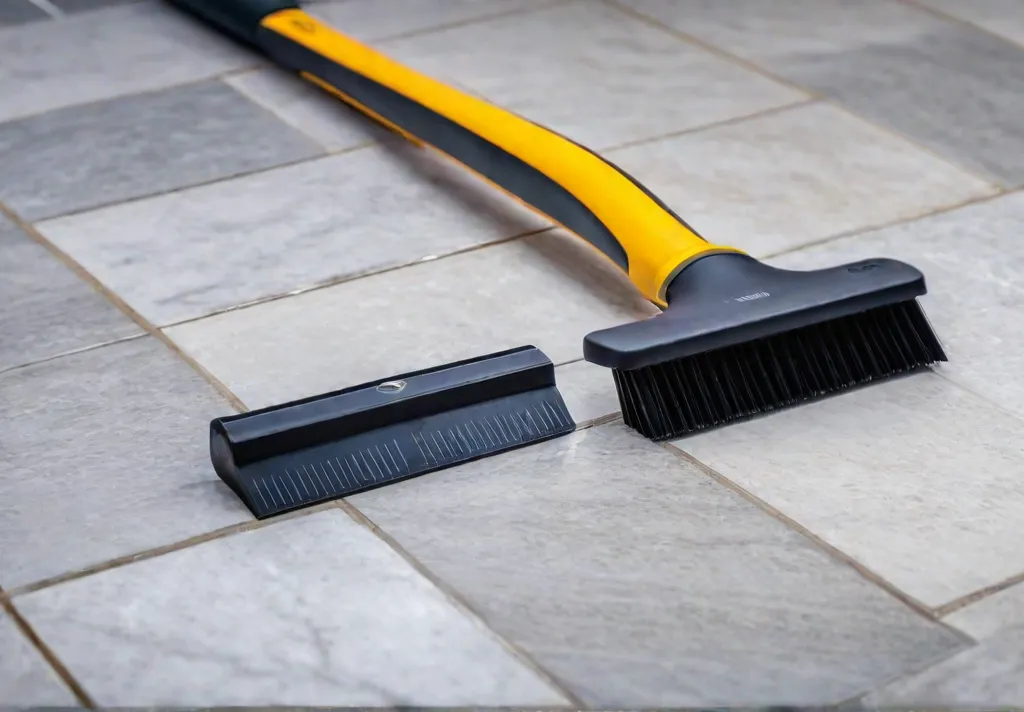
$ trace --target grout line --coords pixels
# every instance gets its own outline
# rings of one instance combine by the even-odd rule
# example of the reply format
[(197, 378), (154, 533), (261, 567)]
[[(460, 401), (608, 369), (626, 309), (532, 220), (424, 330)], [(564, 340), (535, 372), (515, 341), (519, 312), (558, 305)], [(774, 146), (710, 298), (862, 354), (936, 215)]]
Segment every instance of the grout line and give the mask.
[(935, 208), (930, 211), (911, 216), (897, 218), (889, 221), (867, 226), (862, 226), (820, 238), (792, 247), (761, 255), (757, 259), (766, 260), (821, 246), (833, 242), (923, 220), (933, 216), (937, 216), (967, 207), (988, 202), (1011, 195), (1024, 189), (1014, 189), (1008, 191), (985, 194)]
[(947, 373), (941, 364), (934, 364), (928, 369), (938, 377), (943, 379), (953, 387), (963, 391), (978, 399), (983, 401), (991, 407), (1011, 419), (1020, 421), (1024, 421), (1024, 416), (1008, 409), (985, 395), (976, 391), (967, 385), (961, 382), (951, 374)]
[(247, 302), (216, 310), (199, 316), (191, 317), (162, 325), (159, 329), (169, 329), (193, 323), (236, 311), (245, 310), (292, 297), (322, 290), (371, 277), (409, 268), (425, 263), (439, 261), (521, 239), (553, 231), (557, 227), (549, 226), (473, 245), (442, 254), (425, 256), (413, 261), (341, 276), (287, 292), (263, 297)]
[(1018, 585), (1024, 583), (1024, 571), (995, 584), (983, 588), (949, 602), (935, 609), (935, 615), (941, 618), (946, 616), (993, 595)]
[(9, 598), (25, 595), (58, 585), (67, 583), (139, 562), (148, 560), (234, 535), (269, 527), (277, 523), (315, 514), (331, 509), (336, 503), (331, 501), (289, 512), (264, 520), (251, 519), (175, 542), (139, 552), (122, 556), (76, 570), (8, 589), (6, 593)]
[(974, 642), (970, 636), (941, 620), (932, 609), (912, 596), (906, 593), (852, 557), (823, 539), (804, 526), (764, 500), (731, 480), (671, 442), (661, 443), (663, 447), (698, 468), (716, 482), (726, 487), (786, 526), (802, 535), (835, 560), (850, 567), (867, 580), (913, 610), (928, 621), (944, 627), (966, 642)]
[(1010, 44), (1019, 48), (1024, 48), (1023, 44), (1012, 38), (998, 34), (982, 25), (970, 20), (953, 15), (941, 9), (921, 4), (916, 0), (895, 0), (898, 2), (915, 9), (929, 14), (946, 22), (966, 27), (972, 30), (981, 32), (989, 36)]
[(343, 498), (337, 502), (337, 506), (357, 523), (367, 528), (401, 557), (416, 571), (434, 585), (458, 611), (480, 625), (499, 641), (502, 645), (524, 665), (566, 699), (569, 705), (578, 710), (587, 709), (586, 705), (562, 682), (556, 676), (549, 672), (526, 651), (493, 629), (484, 616), (466, 599), (456, 590), (435, 574), (391, 536), (379, 527), (356, 507)]
[(139, 333), (123, 337), (93, 344), (83, 347), (62, 352), (44, 357), (36, 360), (18, 364), (12, 366), (0, 368), (0, 375), (37, 365), (46, 363), (66, 357), (80, 354), (106, 347), (146, 337), (149, 334), (143, 333)]
[(105, 285), (75, 260), (39, 232), (35, 227), (21, 219), (18, 215), (0, 201), (0, 215), (4, 215), (47, 250), (63, 264), (99, 293), (104, 296), (148, 334), (156, 338), (181, 358), (216, 389), (235, 409), (241, 412), (247, 410), (245, 404), (218, 379), (196, 360), (185, 352), (158, 328), (131, 307), (119, 296)]
[(21, 632), (37, 650), (57, 675), (70, 690), (81, 706), (88, 708), (97, 708), (96, 704), (80, 683), (73, 676), (67, 667), (44, 641), (21, 614), (7, 596), (0, 592), (0, 608), (6, 612)]
[(635, 19), (660, 30), (729, 62), (740, 66), (765, 78), (819, 100), (900, 141), (921, 151), (969, 176), (981, 181), (999, 190), (1005, 190), (1011, 187), (996, 181), (994, 178), (959, 163), (953, 159), (920, 142), (915, 138), (854, 112), (836, 99), (820, 91), (803, 86), (776, 73), (754, 62), (644, 14), (632, 8), (619, 4), (617, 0), (600, 0), (606, 4)]
[(481, 24), (514, 16), (538, 13), (554, 8), (571, 4), (578, 0), (551, 0), (546, 4), (536, 7), (527, 6), (454, 21), (426, 28), (411, 30), (393, 35), (368, 40), (367, 42), (379, 46), (384, 46), (389, 43), (423, 36), (458, 28)]
[(28, 2), (44, 12), (51, 17), (57, 19), (64, 17), (65, 16), (65, 12), (48, 0), (28, 0)]

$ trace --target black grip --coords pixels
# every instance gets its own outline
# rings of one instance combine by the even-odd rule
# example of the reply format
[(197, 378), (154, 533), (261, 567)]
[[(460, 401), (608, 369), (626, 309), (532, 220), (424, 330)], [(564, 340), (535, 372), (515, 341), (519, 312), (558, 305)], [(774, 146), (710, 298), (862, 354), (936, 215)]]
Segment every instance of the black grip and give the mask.
[(262, 20), (269, 15), (279, 11), (290, 9), (297, 9), (301, 6), (297, 0), (166, 0), (171, 4), (192, 13), (217, 29), (248, 45), (261, 49), (257, 40), (257, 34)]

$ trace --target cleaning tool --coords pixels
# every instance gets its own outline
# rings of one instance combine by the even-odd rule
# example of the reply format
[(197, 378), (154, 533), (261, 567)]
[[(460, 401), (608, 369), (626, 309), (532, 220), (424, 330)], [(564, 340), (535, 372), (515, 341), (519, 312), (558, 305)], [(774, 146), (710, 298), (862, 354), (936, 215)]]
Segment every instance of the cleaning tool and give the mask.
[(210, 425), (210, 452), (215, 471), (260, 519), (316, 504), (571, 433), (576, 427), (556, 386), (553, 362), (534, 346), (522, 347), (372, 382), (321, 395), (213, 420)]
[(911, 265), (889, 259), (871, 259), (815, 271), (789, 271), (765, 265), (735, 248), (708, 242), (641, 184), (607, 160), (558, 133), (410, 69), (303, 12), (296, 3), (279, 0), (171, 0), (417, 144), (434, 147), (585, 241), (627, 274), (641, 294), (664, 310), (652, 318), (591, 333), (583, 341), (585, 359), (612, 370), (625, 423), (653, 440), (676, 437), (945, 361), (947, 357), (916, 299), (927, 292), (923, 275)]

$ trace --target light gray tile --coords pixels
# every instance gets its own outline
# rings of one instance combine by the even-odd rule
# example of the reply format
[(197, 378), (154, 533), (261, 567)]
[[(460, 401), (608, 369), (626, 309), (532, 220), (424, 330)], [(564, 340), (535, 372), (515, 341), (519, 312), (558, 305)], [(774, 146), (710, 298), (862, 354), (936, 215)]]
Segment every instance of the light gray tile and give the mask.
[(331, 152), (349, 149), (388, 137), (392, 134), (332, 95), (295, 75), (274, 67), (270, 67), (232, 76), (225, 79), (227, 83), (256, 102), (268, 108), (288, 123), (312, 137)]
[(973, 24), (1020, 45), (1024, 45), (1024, 5), (1017, 0), (915, 0), (918, 4), (944, 13), (948, 15)]
[(0, 335), (0, 370), (32, 362), (62, 353), (140, 333), (141, 329), (118, 310), (105, 298), (85, 283), (43, 248), (0, 215)]
[(1024, 698), (1024, 627), (1016, 627), (909, 678), (895, 682), (864, 700), (869, 705), (891, 707), (917, 705), (988, 708), (995, 706), (1019, 706)]
[(556, 382), (570, 413), (577, 424), (582, 425), (616, 414), (620, 411), (616, 390), (610, 370), (589, 363), (582, 360), (556, 367)]
[(636, 20), (603, 3), (583, 1), (391, 42), (382, 49), (412, 67), (441, 79), (453, 78), (493, 101), (594, 149), (599, 149), (726, 120), (806, 99), (805, 95), (728, 62)]
[[(231, 88), (213, 80), (84, 106), (71, 107), (0, 125), (0, 151), (5, 157), (0, 169), (0, 199), (26, 219), (37, 220), (255, 171), (323, 154), (319, 146)], [(133, 235), (136, 242), (145, 236)]]
[(165, 324), (329, 281), (417, 261), (545, 227), (546, 223), (511, 199), (450, 162), (403, 142), (370, 148), (40, 224), (39, 229), (154, 323)]
[(435, 573), (466, 596), (498, 632), (520, 645), (588, 704), (599, 707), (724, 706), (751, 704), (820, 704), (839, 701), (959, 646), (950, 632), (924, 620), (778, 522), (696, 470), (669, 451), (628, 432), (620, 423), (578, 431), (567, 437), (356, 496), (349, 500)]
[(365, 42), (375, 42), (411, 33), (428, 31), (454, 24), (470, 22), (533, 8), (538, 8), (553, 4), (557, 0), (402, 0), (400, 5), (376, 0), (337, 0), (330, 2), (318, 2), (310, 6), (307, 12), (345, 33)]
[(49, 16), (40, 9), (26, 0), (4, 0), (4, 2), (0, 2), (0, 28), (5, 26), (20, 25), (28, 22), (47, 19)]
[(77, 706), (75, 698), (35, 648), (22, 634), (11, 619), (0, 610), (0, 705), (9, 705), (13, 707), (42, 706)]
[(123, 5), (135, 2), (140, 2), (143, 0), (50, 0), (48, 1), (65, 13), (73, 13), (89, 11), (119, 5)]
[(475, 620), (468, 619), (383, 541), (336, 509), (217, 540), (15, 599), (22, 611), (100, 704), (107, 706), (277, 705), (388, 706), (551, 706), (565, 702)]
[(0, 469), (0, 585), (11, 588), (108, 560), (173, 542), (251, 518), (248, 513), (211, 470), (208, 449), (208, 421), (232, 411), (198, 375), (168, 349), (152, 338), (142, 338), (23, 368), (0, 375)]
[(1012, 194), (949, 212), (786, 255), (773, 261), (781, 266), (799, 269), (822, 267), (860, 259), (889, 256), (912, 263), (925, 274), (930, 293), (922, 301), (947, 350), (951, 362), (942, 366), (942, 373), (1014, 413), (1024, 417), (1024, 329), (1021, 324), (1024, 296), (1020, 276), (1024, 271), (1024, 245), (1018, 237), (1024, 230), (1024, 194)]
[(1024, 185), (1024, 165), (1016, 158), (1024, 148), (1024, 125), (1019, 119), (1024, 106), (1024, 58), (1019, 47), (958, 23), (944, 21), (923, 10), (903, 4), (874, 0), (853, 3), (842, 0), (785, 0), (766, 4), (751, 0), (717, 4), (707, 0), (632, 0), (633, 6), (684, 31), (758, 63), (792, 82), (837, 99), (855, 112), (904, 134), (963, 165), (1011, 185)]
[(995, 188), (832, 106), (815, 103), (775, 114), (609, 152), (609, 158), (636, 177), (712, 242), (736, 246), (758, 256), (774, 253), (829, 236), (915, 216), (977, 196), (993, 193)]
[(678, 446), (848, 554), (908, 594), (933, 607), (998, 582), (1021, 570), (1018, 528), (1024, 513), (1024, 452), (1019, 435), (1021, 422), (937, 375), (923, 372), (676, 442)]
[(656, 313), (619, 271), (580, 240), (553, 231), (231, 312), (169, 328), (167, 334), (219, 378), (251, 408), (267, 405), (525, 344), (535, 344), (557, 364), (582, 357), (582, 339), (587, 332)]
[(978, 639), (991, 637), (1004, 629), (1015, 627), (1024, 627), (1024, 583), (1020, 583), (986, 597), (946, 616), (944, 621)]
[(226, 71), (256, 64), (255, 56), (235, 46), (204, 27), (198, 22), (163, 2), (144, 2), (70, 16), (59, 22), (46, 22), (0, 30), (0, 122), (75, 104), (80, 104), (212, 77)]

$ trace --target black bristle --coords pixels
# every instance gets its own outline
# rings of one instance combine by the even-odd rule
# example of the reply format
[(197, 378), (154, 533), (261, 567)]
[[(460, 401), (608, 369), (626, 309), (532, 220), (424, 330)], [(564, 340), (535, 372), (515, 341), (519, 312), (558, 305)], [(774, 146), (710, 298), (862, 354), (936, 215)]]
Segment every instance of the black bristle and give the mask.
[(910, 371), (948, 359), (917, 300), (909, 300), (818, 323), (767, 337), (633, 370), (612, 369), (625, 423), (651, 440), (663, 440), (681, 436)]

